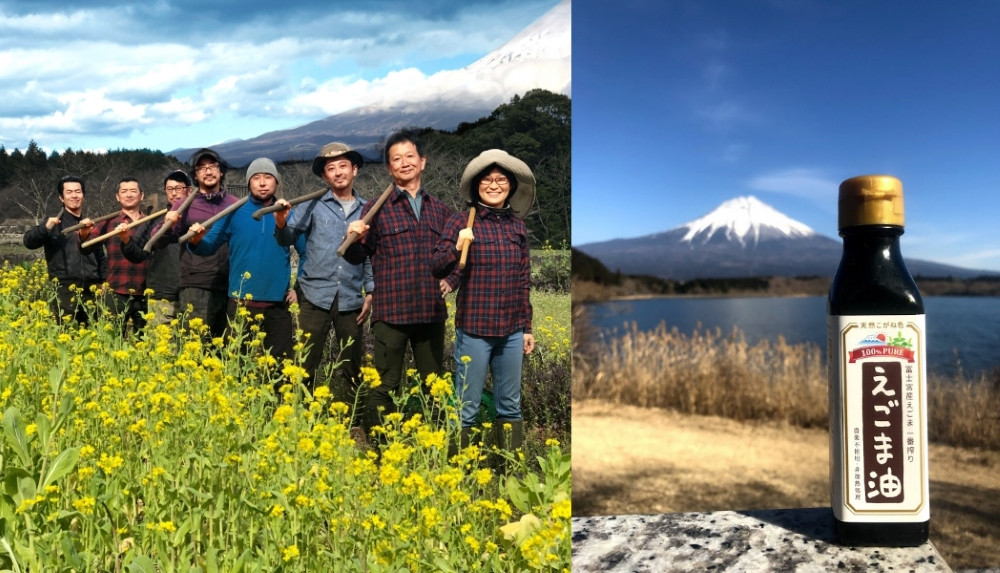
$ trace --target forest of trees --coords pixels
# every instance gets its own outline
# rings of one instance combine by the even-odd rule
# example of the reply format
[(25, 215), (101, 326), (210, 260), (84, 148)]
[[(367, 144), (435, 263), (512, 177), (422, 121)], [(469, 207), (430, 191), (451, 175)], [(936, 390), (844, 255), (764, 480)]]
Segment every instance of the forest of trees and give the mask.
[[(454, 131), (420, 130), (421, 141), (428, 158), (424, 179), (425, 186), (457, 210), (466, 208), (465, 199), (458, 196), (458, 187), (463, 170), (470, 160), (485, 149), (501, 148), (525, 161), (531, 168), (537, 180), (536, 205), (527, 220), (533, 248), (547, 244), (559, 248), (568, 246), (570, 241), (571, 153), (571, 102), (569, 97), (544, 90), (531, 90), (501, 105), (488, 116), (469, 123), (462, 123)], [(114, 197), (117, 181), (126, 176), (138, 178), (150, 208), (163, 208), (162, 179), (169, 170), (190, 168), (173, 157), (156, 150), (113, 150), (106, 153), (67, 150), (46, 154), (38, 142), (32, 140), (25, 150), (0, 148), (0, 223), (14, 221), (35, 224), (59, 211), (60, 204), (56, 195), (56, 181), (65, 175), (78, 175), (86, 182), (85, 214), (95, 216), (114, 211), (118, 207)], [(281, 191), (289, 198), (319, 189), (324, 183), (312, 173), (310, 161), (284, 162), (279, 167), (283, 180)], [(355, 188), (364, 198), (376, 197), (390, 181), (383, 165), (367, 165), (355, 180)], [(235, 169), (226, 174), (226, 185), (237, 194), (245, 193), (245, 171)]]

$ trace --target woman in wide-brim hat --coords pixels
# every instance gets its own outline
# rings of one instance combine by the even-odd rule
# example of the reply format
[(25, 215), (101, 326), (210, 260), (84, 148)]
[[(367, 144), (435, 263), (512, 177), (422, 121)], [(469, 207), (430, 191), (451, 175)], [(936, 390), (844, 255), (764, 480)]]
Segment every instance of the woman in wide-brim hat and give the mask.
[(522, 357), (533, 350), (532, 311), (530, 300), (530, 260), (527, 230), (523, 219), (532, 207), (535, 191), (535, 179), (529, 167), (522, 161), (500, 149), (490, 149), (475, 157), (464, 170), (459, 191), (476, 210), (473, 228), (467, 228), (467, 213), (458, 213), (447, 222), (434, 253), (432, 267), (436, 277), (454, 281), (453, 270), (460, 259), (463, 243), (469, 243), (467, 264), (457, 275), (457, 284), (448, 286), (458, 290), (455, 320), (456, 334), (454, 349), (456, 395), (461, 404), (462, 439), (463, 445), (469, 442), (469, 428), (475, 425), (488, 369), (492, 374), (494, 399), (497, 411), (494, 427), (499, 444), (509, 444), (512, 450), (524, 444), (520, 402)]

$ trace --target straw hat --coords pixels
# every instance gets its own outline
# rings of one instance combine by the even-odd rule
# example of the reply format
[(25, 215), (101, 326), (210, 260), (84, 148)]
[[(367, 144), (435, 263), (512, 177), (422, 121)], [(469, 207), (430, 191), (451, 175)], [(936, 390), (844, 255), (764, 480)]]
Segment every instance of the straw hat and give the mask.
[(514, 175), (517, 181), (517, 187), (507, 199), (513, 214), (522, 219), (527, 215), (534, 201), (536, 181), (529, 167), (521, 160), (500, 149), (491, 149), (483, 152), (475, 158), (471, 160), (465, 169), (461, 180), (460, 189), (460, 195), (470, 198), (473, 202), (478, 201), (478, 183), (473, 191), (474, 178), (482, 171), (494, 165), (501, 167)]

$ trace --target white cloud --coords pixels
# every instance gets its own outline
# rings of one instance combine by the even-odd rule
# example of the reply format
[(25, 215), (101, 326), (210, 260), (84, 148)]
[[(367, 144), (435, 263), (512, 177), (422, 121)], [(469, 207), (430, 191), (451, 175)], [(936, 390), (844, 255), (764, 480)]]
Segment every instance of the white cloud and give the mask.
[(821, 201), (825, 203), (836, 197), (839, 186), (839, 181), (829, 178), (822, 170), (805, 168), (790, 168), (764, 174), (751, 179), (748, 184), (750, 189), (796, 196)]
[[(534, 10), (537, 16), (554, 6), (554, 0), (518, 0), (490, 8), (488, 26), (483, 23), (484, 6), (457, 2), (424, 7), (380, 2), (370, 6), (358, 5), (347, 11), (321, 3), (249, 4), (237, 12), (188, 7), (174, 0), (112, 8), (78, 8), (42, 2), (27, 7), (0, 2), (0, 128), (0, 145), (24, 148), (30, 139), (54, 148), (81, 147), (80, 140), (114, 135), (127, 147), (129, 134), (184, 125), (204, 124), (234, 115), (246, 120), (285, 117), (293, 125), (356, 107), (388, 101), (402, 93), (419, 97), (435, 90), (461, 90), (468, 98), (485, 97), (485, 80), (442, 71), (438, 58), (476, 57), (506, 41), (527, 24), (525, 10)], [(524, 85), (533, 80), (512, 74), (501, 81)], [(201, 19), (192, 15), (202, 9)], [(145, 140), (137, 146), (152, 146)]]

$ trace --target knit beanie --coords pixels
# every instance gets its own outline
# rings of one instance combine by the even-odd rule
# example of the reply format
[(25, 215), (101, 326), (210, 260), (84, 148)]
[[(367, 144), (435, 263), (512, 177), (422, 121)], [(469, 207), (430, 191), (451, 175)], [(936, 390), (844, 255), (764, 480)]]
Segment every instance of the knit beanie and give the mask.
[(281, 178), (273, 161), (267, 158), (262, 157), (254, 160), (249, 166), (246, 174), (247, 184), (249, 185), (250, 180), (255, 174), (264, 173), (272, 175), (277, 181), (279, 186), (281, 183)]

